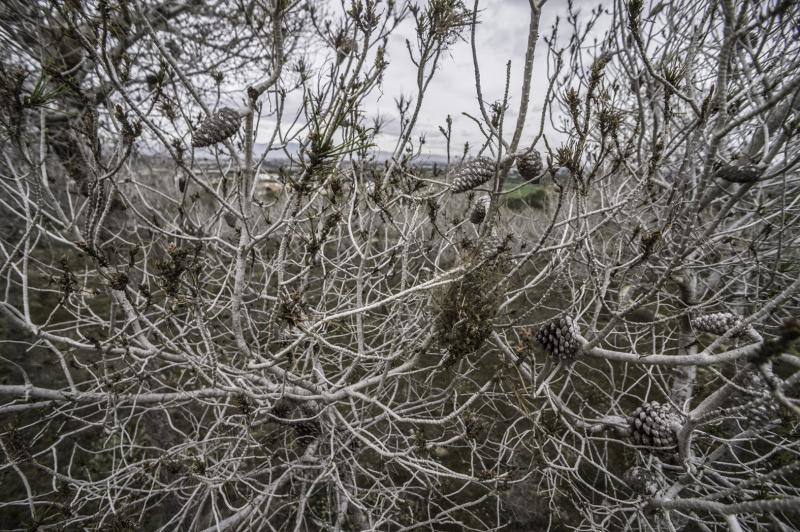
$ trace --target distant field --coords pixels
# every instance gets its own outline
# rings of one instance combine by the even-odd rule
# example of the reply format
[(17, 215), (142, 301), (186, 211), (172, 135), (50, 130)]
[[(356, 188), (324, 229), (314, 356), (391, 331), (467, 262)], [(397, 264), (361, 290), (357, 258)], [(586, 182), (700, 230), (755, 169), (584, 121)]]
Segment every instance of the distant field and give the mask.
[(539, 209), (544, 208), (546, 204), (547, 192), (547, 187), (543, 185), (531, 184), (525, 184), (521, 186), (521, 182), (511, 182), (506, 184), (505, 190), (511, 190), (513, 191), (506, 195), (508, 207), (512, 209), (520, 209), (528, 207)]

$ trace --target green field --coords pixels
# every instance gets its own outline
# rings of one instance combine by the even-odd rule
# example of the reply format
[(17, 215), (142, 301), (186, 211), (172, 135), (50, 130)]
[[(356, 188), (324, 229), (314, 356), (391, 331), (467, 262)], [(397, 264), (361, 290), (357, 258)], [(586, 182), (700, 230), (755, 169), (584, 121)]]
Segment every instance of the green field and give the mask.
[(545, 207), (547, 199), (547, 187), (542, 185), (529, 184), (525, 184), (520, 187), (520, 182), (511, 182), (506, 184), (505, 190), (514, 190), (506, 195), (507, 204), (510, 209), (517, 210), (527, 208), (532, 208), (541, 209)]

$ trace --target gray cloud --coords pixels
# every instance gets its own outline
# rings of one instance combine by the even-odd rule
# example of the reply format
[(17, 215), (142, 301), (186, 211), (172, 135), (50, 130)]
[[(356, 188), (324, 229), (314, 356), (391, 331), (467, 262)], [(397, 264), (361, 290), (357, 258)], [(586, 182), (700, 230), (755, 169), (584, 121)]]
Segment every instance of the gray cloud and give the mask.
[[(490, 0), (482, 3), (479, 14), (479, 25), (476, 31), (476, 45), (484, 100), (488, 103), (501, 100), (505, 89), (506, 63), (511, 60), (509, 102), (506, 123), (511, 125), (516, 120), (526, 48), (530, 12), (528, 1)], [(480, 116), (475, 87), (474, 70), (468, 32), (464, 32), (466, 41), (460, 41), (451, 47), (443, 59), (425, 97), (418, 126), (420, 133), (426, 133), (426, 148), (440, 154), (444, 149), (444, 140), (436, 127), (444, 124), (448, 114), (453, 118), (453, 143), (456, 151), (460, 151), (465, 141), (474, 146), (482, 143), (482, 137), (476, 124), (461, 113), (467, 113), (476, 117)], [(405, 38), (413, 39), (412, 23), (408, 20), (390, 41), (387, 54), (391, 63), (383, 81), (383, 97), (371, 99), (366, 106), (368, 112), (381, 113), (396, 116), (393, 97), (402, 94), (416, 96), (416, 73), (405, 47)], [(530, 142), (538, 130), (542, 104), (546, 93), (546, 45), (540, 36), (535, 57), (532, 93), (523, 142)], [(545, 5), (540, 27), (541, 35), (547, 34), (556, 17), (567, 15), (566, 2), (553, 2)], [(552, 137), (561, 137), (546, 124), (545, 133)]]
[[(509, 109), (506, 115), (506, 132), (511, 129), (516, 119), (519, 104), (530, 12), (528, 0), (486, 0), (481, 3), (476, 33), (477, 51), (484, 100), (488, 103), (502, 100), (505, 87), (507, 61), (511, 61)], [(459, 153), (466, 141), (476, 149), (484, 141), (476, 124), (461, 113), (479, 117), (480, 113), (476, 93), (472, 56), (468, 30), (463, 33), (465, 39), (454, 44), (441, 59), (438, 69), (424, 98), (414, 141), (423, 133), (426, 138), (425, 151), (442, 155), (445, 149), (445, 142), (437, 127), (443, 125), (449, 114), (453, 120), (453, 151)], [(416, 98), (416, 69), (408, 55), (405, 40), (415, 41), (412, 19), (407, 19), (390, 38), (386, 52), (389, 65), (380, 88), (368, 97), (363, 108), (369, 117), (380, 115), (390, 119), (378, 140), (380, 150), (391, 150), (395, 144), (401, 127), (394, 99), (402, 96)], [(557, 17), (565, 18), (567, 14), (567, 3), (559, 0), (545, 3), (540, 24), (540, 36), (535, 53), (531, 99), (526, 119), (522, 145), (530, 143), (538, 131), (542, 106), (547, 88), (547, 48), (542, 37), (548, 34)], [(560, 142), (564, 139), (546, 121), (544, 131), (551, 144)], [(327, 51), (322, 51), (309, 59), (318, 65)], [(299, 106), (300, 102), (291, 100), (286, 109), (291, 111)], [(587, 12), (594, 0), (585, 0), (575, 3), (584, 5)], [(599, 36), (603, 25), (599, 24), (594, 31)]]

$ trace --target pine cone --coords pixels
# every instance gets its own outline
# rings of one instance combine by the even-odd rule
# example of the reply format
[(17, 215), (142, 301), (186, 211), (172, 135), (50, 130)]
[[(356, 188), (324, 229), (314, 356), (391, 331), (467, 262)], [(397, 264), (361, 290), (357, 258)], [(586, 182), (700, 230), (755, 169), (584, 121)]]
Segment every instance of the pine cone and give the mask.
[(238, 217), (234, 214), (231, 212), (226, 212), (223, 217), (226, 223), (229, 227), (234, 228), (237, 226)]
[(451, 192), (458, 193), (473, 189), (485, 183), (494, 177), (495, 169), (494, 161), (486, 157), (480, 157), (455, 168), (450, 174), (453, 179), (451, 185)]
[(645, 257), (649, 257), (656, 253), (660, 252), (664, 246), (664, 241), (662, 233), (658, 230), (653, 230), (655, 231), (643, 233), (641, 237), (640, 248), (642, 253)]
[(624, 480), (632, 490), (638, 494), (647, 496), (655, 494), (658, 490), (659, 486), (657, 476), (651, 471), (642, 467), (632, 467), (625, 472), (623, 476)]
[(502, 254), (508, 250), (507, 242), (508, 238), (500, 238), (493, 230), (491, 233), (484, 236), (479, 246), (480, 259), (486, 261), (491, 261), (497, 259)]
[(725, 164), (720, 167), (716, 172), (715, 176), (727, 181), (737, 183), (747, 183), (757, 181), (763, 172), (763, 168), (751, 164), (740, 166)]
[(320, 424), (317, 420), (313, 419), (311, 420), (307, 420), (295, 422), (292, 424), (298, 438), (302, 440), (314, 438), (319, 436), (321, 432)]
[(534, 150), (527, 155), (521, 156), (516, 159), (517, 170), (522, 178), (527, 181), (533, 181), (540, 177), (543, 170), (543, 164), (541, 155), (538, 151)]
[(487, 195), (483, 195), (476, 200), (471, 211), (469, 216), (472, 223), (476, 225), (480, 224), (484, 220), (491, 201), (490, 197)]
[[(730, 329), (739, 325), (741, 320), (737, 315), (730, 313), (726, 313), (720, 312), (696, 317), (691, 321), (691, 325), (695, 330), (720, 336)], [(744, 330), (734, 335), (734, 337), (740, 337), (746, 335), (748, 331)]]
[(576, 337), (577, 333), (577, 329), (572, 319), (568, 316), (552, 320), (543, 326), (537, 334), (536, 339), (543, 347), (548, 352), (552, 355), (557, 362), (572, 362), (580, 353), (580, 347)]
[(668, 404), (662, 405), (656, 401), (652, 401), (637, 408), (629, 419), (629, 424), (633, 441), (638, 445), (654, 447), (672, 447), (677, 445), (677, 438), (671, 424), (681, 422), (678, 413)]
[(122, 272), (111, 274), (109, 278), (109, 286), (114, 290), (120, 291), (124, 291), (129, 282), (129, 278), (127, 274)]
[(29, 442), (22, 434), (15, 429), (12, 428), (0, 437), (2, 440), (9, 463), (19, 463), (28, 461), (31, 457)]
[(274, 403), (270, 414), (279, 419), (275, 420), (280, 423), (285, 423), (289, 417), (294, 407), (290, 400), (283, 398), (281, 398)]
[(780, 406), (774, 401), (768, 384), (762, 375), (756, 371), (747, 372), (742, 385), (747, 392), (738, 392), (733, 399), (734, 407), (741, 407), (741, 415), (745, 418), (747, 427), (751, 428), (765, 425), (780, 417)]
[(205, 119), (194, 133), (192, 141), (192, 147), (204, 147), (221, 142), (236, 134), (240, 126), (240, 118), (238, 114), (234, 109), (225, 107)]
[(283, 425), (292, 427), (299, 439), (304, 441), (313, 438), (318, 437), (321, 433), (321, 423), (316, 417), (318, 406), (315, 404), (301, 403), (292, 399), (281, 398), (273, 404), (271, 413), (274, 421)]

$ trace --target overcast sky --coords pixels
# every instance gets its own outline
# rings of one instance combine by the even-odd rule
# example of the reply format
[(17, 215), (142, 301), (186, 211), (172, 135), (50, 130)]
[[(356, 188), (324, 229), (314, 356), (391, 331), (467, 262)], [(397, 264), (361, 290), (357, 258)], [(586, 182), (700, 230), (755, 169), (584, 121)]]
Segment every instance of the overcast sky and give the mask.
[[(505, 122), (513, 124), (516, 119), (526, 47), (530, 10), (528, 0), (482, 0), (480, 4), (479, 21), (476, 37), (484, 99), (488, 102), (502, 100), (507, 60), (512, 62), (511, 73), (510, 107)], [(443, 58), (424, 99), (415, 139), (423, 132), (426, 136), (426, 151), (439, 154), (444, 154), (444, 140), (437, 127), (443, 125), (448, 114), (453, 118), (453, 148), (455, 153), (459, 153), (465, 141), (476, 147), (483, 140), (474, 122), (462, 115), (463, 111), (478, 117), (480, 113), (475, 92), (474, 72), (468, 31), (464, 31), (465, 41), (460, 41), (451, 47)], [(416, 68), (409, 58), (405, 43), (406, 38), (414, 42), (413, 18), (409, 17), (395, 32), (390, 39), (387, 49), (388, 68), (381, 87), (372, 94), (363, 107), (368, 116), (382, 115), (391, 118), (385, 132), (378, 140), (380, 150), (392, 150), (397, 137), (398, 125), (395, 97), (403, 96), (416, 97)], [(548, 0), (543, 9), (533, 71), (532, 95), (522, 144), (530, 143), (537, 132), (543, 102), (547, 87), (546, 62), (547, 47), (543, 40), (558, 16), (562, 19), (562, 34), (564, 34), (563, 20), (567, 14), (567, 0)], [(598, 0), (574, 0), (578, 10), (588, 16), (590, 10), (598, 5)], [(557, 136), (547, 122), (544, 133), (550, 138)], [(473, 2), (466, 0), (470, 8)]]
[[(481, 3), (480, 24), (476, 32), (478, 55), (484, 99), (488, 102), (502, 99), (504, 88), (506, 64), (509, 59), (512, 63), (510, 107), (507, 119), (515, 120), (519, 103), (519, 91), (524, 63), (530, 7), (527, 0), (485, 0)], [(448, 114), (452, 116), (454, 136), (453, 143), (457, 152), (467, 140), (472, 145), (480, 143), (481, 137), (476, 125), (461, 113), (466, 112), (476, 117), (480, 115), (475, 89), (474, 70), (469, 42), (459, 41), (448, 51), (426, 94), (418, 126), (419, 133), (426, 133), (426, 144), (432, 152), (444, 151), (444, 140), (437, 127), (443, 125)], [(366, 107), (373, 112), (396, 116), (394, 97), (402, 93), (411, 96), (416, 94), (415, 66), (410, 61), (405, 45), (406, 36), (413, 42), (414, 32), (411, 19), (391, 37), (388, 49), (390, 65), (383, 84), (384, 96), (371, 102)], [(535, 58), (533, 92), (528, 123), (533, 125), (540, 113), (545, 91), (546, 50), (541, 38)], [(550, 9), (545, 9), (542, 25), (546, 29), (555, 19), (555, 11), (563, 11), (554, 2)], [(393, 144), (394, 138), (386, 134), (380, 141), (384, 150)], [(531, 138), (533, 134), (526, 134), (526, 138)]]

